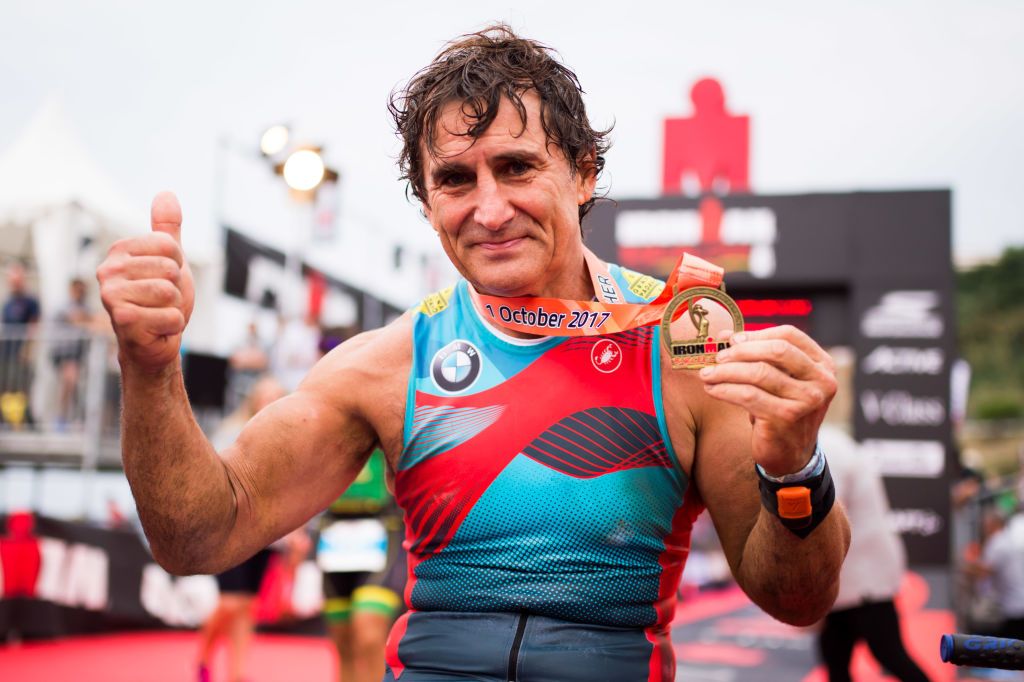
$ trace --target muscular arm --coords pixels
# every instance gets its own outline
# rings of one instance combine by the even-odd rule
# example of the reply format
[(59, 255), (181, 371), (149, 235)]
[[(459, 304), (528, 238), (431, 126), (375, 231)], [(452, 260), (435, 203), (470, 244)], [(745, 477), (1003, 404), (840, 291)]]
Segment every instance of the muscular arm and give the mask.
[(735, 579), (753, 601), (772, 616), (790, 624), (807, 625), (826, 615), (837, 594), (840, 568), (849, 544), (849, 526), (838, 504), (807, 538), (801, 540), (761, 505), (755, 461), (775, 476), (799, 471), (811, 456), (822, 417), (836, 387), (827, 355), (809, 339), (790, 330), (767, 330), (747, 335), (751, 342), (735, 345), (708, 375), (668, 370), (667, 359), (663, 355), (665, 397), (670, 433), (676, 450), (713, 519)]
[(838, 593), (839, 575), (850, 537), (845, 515), (837, 503), (823, 522), (806, 539), (801, 539), (783, 526), (760, 502), (758, 482), (750, 447), (751, 433), (748, 415), (741, 409), (728, 405), (718, 405), (708, 410), (698, 433), (693, 478), (707, 506), (737, 582), (756, 604), (775, 618), (794, 625), (810, 625), (828, 613)]
[(354, 479), (376, 441), (394, 449), (400, 438), (405, 379), (410, 361), (410, 322), (408, 316), (381, 330), (358, 336), (321, 360), (295, 393), (263, 409), (245, 428), (236, 442), (218, 455), (197, 426), (185, 393), (179, 357), (181, 340), (193, 308), (195, 286), (181, 247), (182, 210), (173, 194), (161, 193), (152, 201), (151, 233), (117, 242), (97, 271), (101, 295), (117, 337), (123, 381), (122, 460), (155, 559), (174, 573), (211, 573), (233, 565), (300, 525), (332, 501)]
[(185, 394), (178, 364), (152, 375), (129, 366), (124, 367), (123, 462), (154, 557), (167, 569), (176, 573), (212, 573), (231, 566), (305, 522), (332, 501), (357, 476), (377, 438), (362, 409), (362, 402), (379, 393), (383, 376), (372, 368), (386, 363), (367, 361), (374, 355), (373, 336), (395, 335), (396, 329), (359, 336), (322, 360), (296, 392), (266, 407), (246, 427), (236, 442), (218, 455), (195, 423)]

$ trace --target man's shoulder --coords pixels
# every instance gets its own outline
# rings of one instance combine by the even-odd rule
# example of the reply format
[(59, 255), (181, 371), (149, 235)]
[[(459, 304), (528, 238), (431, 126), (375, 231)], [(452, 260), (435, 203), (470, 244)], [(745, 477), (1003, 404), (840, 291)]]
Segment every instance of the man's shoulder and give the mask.
[(431, 317), (447, 309), (452, 301), (456, 285), (453, 284), (441, 290), (427, 295), (417, 306), (412, 309), (415, 314), (416, 313)]

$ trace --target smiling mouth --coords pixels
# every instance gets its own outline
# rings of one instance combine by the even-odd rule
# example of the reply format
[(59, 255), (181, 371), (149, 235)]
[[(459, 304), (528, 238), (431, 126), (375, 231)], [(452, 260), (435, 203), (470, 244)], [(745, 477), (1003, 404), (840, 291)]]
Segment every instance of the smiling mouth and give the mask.
[(523, 242), (525, 238), (521, 237), (498, 242), (482, 242), (477, 245), (487, 251), (500, 251), (509, 249)]

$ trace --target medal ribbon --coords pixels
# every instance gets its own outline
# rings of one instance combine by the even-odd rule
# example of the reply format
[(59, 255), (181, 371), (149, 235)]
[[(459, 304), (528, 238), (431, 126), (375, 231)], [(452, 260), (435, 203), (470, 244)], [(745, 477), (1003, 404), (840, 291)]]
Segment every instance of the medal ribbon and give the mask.
[(610, 273), (608, 266), (585, 248), (585, 258), (595, 293), (599, 300), (587, 301), (540, 297), (501, 297), (478, 294), (470, 287), (478, 312), (487, 320), (498, 326), (524, 333), (545, 336), (593, 336), (615, 333), (660, 322), (667, 306), (676, 293), (695, 286), (720, 287), (724, 272), (722, 268), (691, 254), (683, 253), (668, 277), (665, 288), (654, 301), (643, 304), (625, 303), (625, 297)]

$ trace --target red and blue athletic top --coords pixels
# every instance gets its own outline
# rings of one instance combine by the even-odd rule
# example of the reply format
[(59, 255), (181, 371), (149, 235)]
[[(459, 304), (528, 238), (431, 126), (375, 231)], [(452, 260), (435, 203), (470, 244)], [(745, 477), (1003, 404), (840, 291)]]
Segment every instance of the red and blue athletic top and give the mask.
[[(405, 514), (410, 571), (405, 600), (413, 611), (518, 612), (595, 625), (648, 629), (649, 634), (665, 633), (673, 615), (677, 586), (688, 551), (691, 525), (702, 507), (688, 491), (688, 480), (672, 452), (661, 404), (659, 330), (651, 326), (600, 337), (515, 339), (486, 324), (474, 309), (465, 280), (426, 299), (415, 314), (413, 354), (404, 430), (404, 447), (397, 470), (396, 497)], [(610, 270), (631, 303), (653, 300), (663, 286), (655, 280), (611, 265)]]

